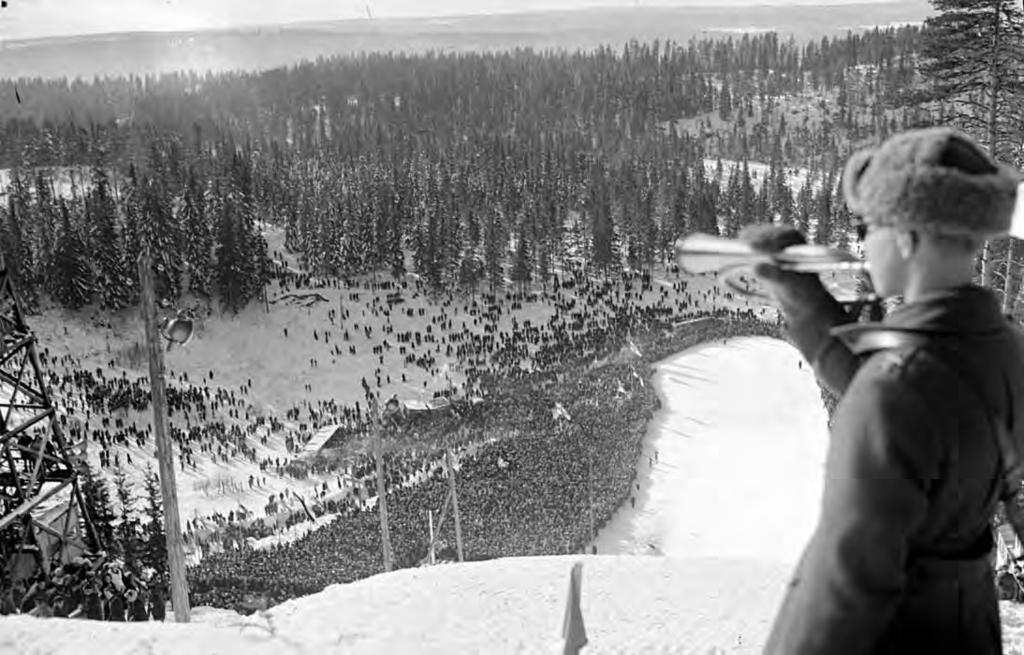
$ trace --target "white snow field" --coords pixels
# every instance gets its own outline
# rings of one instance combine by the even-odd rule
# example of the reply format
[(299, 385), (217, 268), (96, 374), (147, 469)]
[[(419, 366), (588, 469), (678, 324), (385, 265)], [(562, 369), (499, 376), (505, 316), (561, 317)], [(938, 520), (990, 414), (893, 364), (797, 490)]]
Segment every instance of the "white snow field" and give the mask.
[[(583, 561), (581, 607), (589, 642), (582, 653), (672, 653), (701, 655), (761, 652), (793, 565), (816, 520), (826, 439), (825, 414), (811, 373), (790, 345), (768, 338), (737, 338), (699, 346), (662, 361), (654, 378), (664, 405), (651, 424), (637, 473), (641, 488), (634, 510), (628, 501), (596, 538), (599, 555), (520, 558), (402, 570), (343, 585), (245, 617), (221, 609), (195, 608), (192, 625), (114, 623), (17, 617), (0, 618), (0, 653), (101, 655), (284, 654), (539, 654), (559, 652), (570, 570), (575, 562)], [(1002, 603), (1005, 653), (1024, 655), (1024, 614), (1017, 605)]]
[(660, 362), (653, 380), (663, 405), (650, 424), (638, 468), (640, 486), (635, 510), (627, 502), (595, 540), (599, 554), (658, 554), (678, 558), (727, 557), (795, 564), (817, 520), (827, 439), (827, 417), (814, 376), (793, 347), (778, 339), (748, 338), (703, 344)]

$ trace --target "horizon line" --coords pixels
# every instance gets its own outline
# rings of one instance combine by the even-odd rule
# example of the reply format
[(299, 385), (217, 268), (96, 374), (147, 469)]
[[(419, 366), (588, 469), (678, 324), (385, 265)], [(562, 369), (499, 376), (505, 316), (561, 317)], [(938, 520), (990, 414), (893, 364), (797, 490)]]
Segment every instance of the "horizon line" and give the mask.
[[(554, 14), (573, 14), (603, 12), (607, 13), (668, 11), (678, 12), (748, 8), (832, 8), (870, 5), (903, 4), (908, 0), (855, 0), (843, 1), (813, 0), (790, 2), (783, 0), (751, 0), (726, 6), (714, 4), (714, 0), (702, 0), (702, 4), (681, 6), (661, 4), (635, 5), (630, 7), (601, 5), (566, 8), (498, 11), (479, 13), (369, 17), (355, 17), (312, 19), (266, 23), (242, 23), (222, 26), (166, 29), (132, 29), (108, 31), (91, 31), (13, 38), (0, 38), (0, 51), (11, 45), (26, 45), (49, 41), (72, 40), (82, 38), (123, 37), (129, 36), (205, 34), (227, 32), (292, 29), (338, 23), (372, 25), (378, 23), (418, 22)], [(778, 31), (773, 28), (764, 28), (766, 32)], [(917, 0), (922, 3), (930, 5), (929, 0)]]

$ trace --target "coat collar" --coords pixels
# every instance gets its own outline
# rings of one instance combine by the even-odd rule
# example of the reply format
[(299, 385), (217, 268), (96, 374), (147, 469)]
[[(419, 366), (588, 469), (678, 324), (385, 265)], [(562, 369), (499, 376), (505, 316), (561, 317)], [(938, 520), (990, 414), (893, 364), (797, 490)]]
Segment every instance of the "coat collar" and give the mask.
[(907, 345), (917, 345), (930, 338), (956, 334), (966, 336), (990, 336), (1006, 328), (1006, 318), (1001, 313), (997, 298), (991, 290), (973, 285), (967, 285), (933, 293), (915, 302), (903, 305), (894, 310), (882, 322), (852, 323), (832, 328), (831, 334), (845, 343), (856, 356), (880, 350), (896, 348)]

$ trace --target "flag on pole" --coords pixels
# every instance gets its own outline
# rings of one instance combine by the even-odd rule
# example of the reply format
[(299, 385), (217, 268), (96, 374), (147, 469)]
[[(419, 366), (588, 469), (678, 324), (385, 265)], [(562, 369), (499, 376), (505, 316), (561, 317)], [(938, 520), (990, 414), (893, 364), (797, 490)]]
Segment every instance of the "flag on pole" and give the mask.
[(582, 562), (578, 562), (573, 565), (570, 577), (569, 591), (563, 628), (564, 649), (562, 655), (577, 655), (588, 642), (582, 615), (580, 599), (581, 589)]

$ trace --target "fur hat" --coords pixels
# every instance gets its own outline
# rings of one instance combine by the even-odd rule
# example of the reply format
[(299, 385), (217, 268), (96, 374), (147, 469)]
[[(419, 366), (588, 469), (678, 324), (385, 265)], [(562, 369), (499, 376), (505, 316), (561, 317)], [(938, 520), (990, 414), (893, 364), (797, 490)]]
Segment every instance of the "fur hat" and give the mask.
[(843, 190), (848, 208), (869, 223), (915, 228), (926, 231), (985, 238), (1004, 236), (1009, 232), (1021, 177), (1018, 171), (996, 161), (970, 137), (954, 129), (941, 126), (907, 131), (891, 137), (878, 147), (855, 152), (848, 161), (843, 176)]

